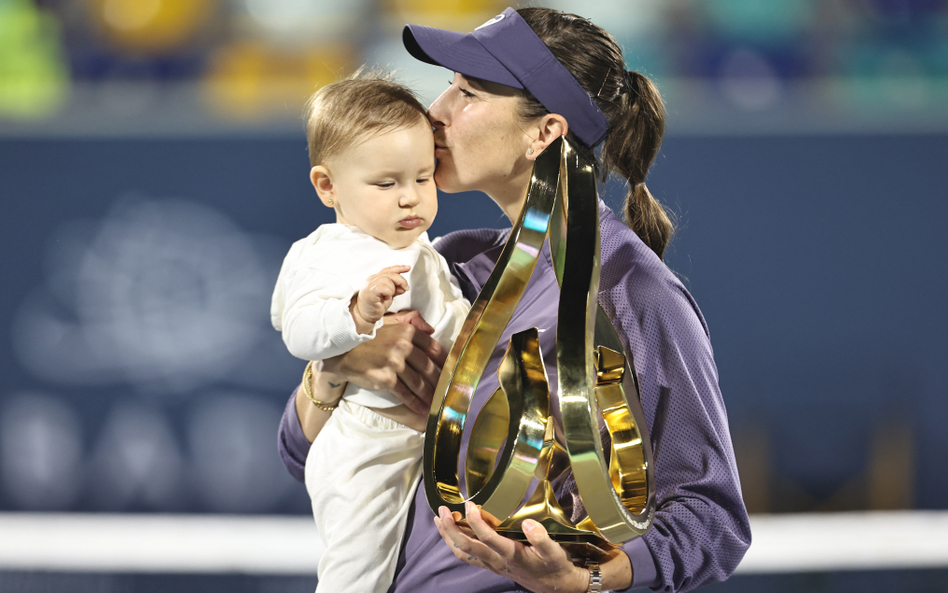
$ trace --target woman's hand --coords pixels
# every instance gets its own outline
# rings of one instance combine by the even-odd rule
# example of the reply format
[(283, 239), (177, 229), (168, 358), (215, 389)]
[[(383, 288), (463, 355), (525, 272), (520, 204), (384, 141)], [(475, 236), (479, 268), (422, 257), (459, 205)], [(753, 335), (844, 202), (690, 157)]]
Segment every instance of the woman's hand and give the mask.
[(534, 520), (525, 520), (522, 526), (530, 545), (523, 544), (497, 534), (495, 528), (499, 521), (468, 501), (466, 505), (467, 522), (476, 537), (470, 537), (459, 529), (455, 516), (445, 507), (441, 507), (439, 516), (434, 519), (442, 537), (459, 559), (469, 564), (483, 568), (514, 581), (530, 591), (537, 593), (582, 593), (586, 591), (589, 581), (589, 570), (574, 565), (566, 551), (549, 537), (545, 528)]
[(434, 392), (447, 354), (438, 342), (430, 336), (435, 330), (415, 311), (406, 311), (384, 316), (385, 324), (377, 330), (375, 338), (358, 346), (345, 354), (323, 361), (322, 368), (326, 371), (364, 388), (393, 392), (408, 408), (419, 414), (427, 415)]

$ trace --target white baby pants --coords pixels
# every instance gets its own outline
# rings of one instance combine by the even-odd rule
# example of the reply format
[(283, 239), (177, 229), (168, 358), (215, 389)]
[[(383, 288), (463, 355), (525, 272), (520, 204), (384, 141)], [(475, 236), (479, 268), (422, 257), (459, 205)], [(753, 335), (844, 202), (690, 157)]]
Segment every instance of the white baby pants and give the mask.
[(386, 593), (392, 582), (409, 512), (421, 474), (424, 434), (382, 416), (368, 408), (343, 399), (311, 446), (305, 465), (305, 483), (310, 496), (317, 529), (326, 547), (318, 566), (317, 593)]

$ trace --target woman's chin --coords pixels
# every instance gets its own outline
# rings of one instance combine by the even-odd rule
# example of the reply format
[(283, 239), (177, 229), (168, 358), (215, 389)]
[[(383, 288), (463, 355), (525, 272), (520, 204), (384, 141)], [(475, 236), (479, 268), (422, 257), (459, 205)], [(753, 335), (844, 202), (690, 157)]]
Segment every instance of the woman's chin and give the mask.
[(456, 193), (465, 191), (465, 188), (461, 187), (456, 176), (441, 173), (440, 169), (435, 172), (434, 179), (436, 185), (439, 190), (445, 193)]

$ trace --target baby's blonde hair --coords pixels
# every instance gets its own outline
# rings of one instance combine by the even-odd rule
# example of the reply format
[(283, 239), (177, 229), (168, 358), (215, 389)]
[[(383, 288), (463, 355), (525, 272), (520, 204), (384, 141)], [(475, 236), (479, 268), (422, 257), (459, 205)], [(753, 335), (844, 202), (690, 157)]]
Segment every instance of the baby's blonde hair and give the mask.
[(395, 82), (393, 74), (361, 68), (350, 77), (325, 86), (316, 91), (306, 103), (305, 112), (307, 139), (311, 166), (315, 166), (350, 147), (360, 143), (374, 135), (413, 126), (421, 122), (428, 123), (425, 109), (413, 91)]

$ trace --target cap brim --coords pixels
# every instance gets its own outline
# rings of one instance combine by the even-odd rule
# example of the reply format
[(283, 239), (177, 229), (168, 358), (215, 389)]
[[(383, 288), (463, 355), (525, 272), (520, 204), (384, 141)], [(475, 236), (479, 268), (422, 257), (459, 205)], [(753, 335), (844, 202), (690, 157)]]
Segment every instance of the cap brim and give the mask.
[(481, 43), (470, 34), (444, 30), (418, 25), (408, 24), (403, 30), (403, 43), (410, 54), (420, 61), (444, 67), (464, 75), (520, 89), (525, 88), (495, 57), (485, 49)]

